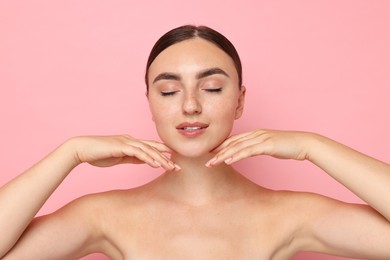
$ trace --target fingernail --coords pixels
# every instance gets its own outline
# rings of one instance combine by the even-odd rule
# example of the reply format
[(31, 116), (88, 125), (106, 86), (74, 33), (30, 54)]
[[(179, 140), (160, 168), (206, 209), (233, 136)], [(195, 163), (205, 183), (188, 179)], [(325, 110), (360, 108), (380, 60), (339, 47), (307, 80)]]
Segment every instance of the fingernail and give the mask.
[(179, 165), (175, 164), (174, 163), (175, 167), (175, 171), (177, 171), (181, 170), (181, 167)]
[(168, 163), (173, 170), (175, 168), (175, 164), (173, 162), (169, 161), (168, 162)]
[(231, 163), (233, 159), (232, 157), (229, 158), (224, 161), (226, 164), (227, 164)]
[(213, 158), (206, 163), (207, 168), (208, 167), (212, 166), (212, 164), (218, 159), (215, 157)]
[(159, 167), (161, 167), (161, 165), (158, 161), (154, 160), (154, 164)]

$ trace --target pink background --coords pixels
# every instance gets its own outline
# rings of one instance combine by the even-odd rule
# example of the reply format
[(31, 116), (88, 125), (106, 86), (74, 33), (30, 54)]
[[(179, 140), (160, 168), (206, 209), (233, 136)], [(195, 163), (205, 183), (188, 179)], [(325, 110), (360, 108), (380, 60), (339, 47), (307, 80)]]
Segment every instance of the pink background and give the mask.
[[(244, 82), (247, 87), (247, 102), (244, 116), (236, 124), (235, 132), (266, 128), (303, 130), (319, 132), (382, 160), (390, 161), (390, 110), (388, 101), (390, 96), (390, 1), (257, 1), (221, 1), (199, 0), (190, 2), (182, 1), (86, 1), (72, 0), (52, 1), (48, 0), (24, 1), (2, 0), (0, 4), (0, 117), (1, 121), (0, 150), (1, 169), (0, 185), (8, 181), (38, 160), (66, 139), (76, 135), (101, 135), (127, 133), (143, 139), (157, 139), (144, 94), (145, 90), (143, 79), (144, 67), (148, 53), (157, 38), (171, 28), (188, 23), (209, 25), (223, 33), (235, 44), (242, 57), (244, 69)], [(256, 157), (237, 163), (235, 167), (256, 182), (269, 188), (313, 191), (350, 202), (360, 202), (354, 195), (311, 164), (304, 162), (285, 161)], [(40, 214), (48, 213), (75, 198), (87, 193), (132, 187), (145, 183), (159, 175), (162, 170), (154, 170), (142, 165), (127, 165), (104, 169), (82, 165), (74, 170), (43, 208)], [(293, 259), (340, 259), (333, 257), (308, 254), (299, 254)], [(107, 259), (97, 254), (84, 259)]]

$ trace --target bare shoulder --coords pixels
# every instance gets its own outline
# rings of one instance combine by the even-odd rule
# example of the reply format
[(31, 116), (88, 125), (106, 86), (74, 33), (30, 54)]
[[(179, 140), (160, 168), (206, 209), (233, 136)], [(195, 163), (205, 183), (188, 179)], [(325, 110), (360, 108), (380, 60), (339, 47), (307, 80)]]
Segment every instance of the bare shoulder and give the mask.
[(73, 201), (64, 207), (64, 210), (69, 211), (70, 214), (86, 219), (90, 222), (95, 222), (99, 226), (100, 224), (113, 216), (121, 216), (125, 211), (129, 213), (136, 211), (145, 200), (145, 191), (141, 187), (127, 190), (113, 190), (97, 193), (85, 195)]
[(277, 211), (282, 213), (291, 227), (292, 235), (289, 246), (289, 250), (294, 252), (305, 251), (311, 251), (329, 254), (340, 255), (350, 257), (370, 259), (387, 259), (390, 255), (389, 245), (390, 233), (390, 226), (388, 221), (373, 208), (365, 204), (361, 204), (349, 203), (318, 194), (306, 192), (276, 191), (272, 192), (273, 200), (280, 203), (280, 207)]
[(16, 245), (7, 254), (3, 259), (75, 259), (94, 252), (104, 252), (114, 259), (120, 259), (120, 254), (110, 242), (106, 238), (104, 223), (109, 215), (105, 212), (111, 211), (120, 204), (125, 191), (113, 191), (83, 196), (69, 203), (53, 213), (35, 218), (28, 227)]
[[(75, 201), (76, 207), (82, 207), (84, 212), (88, 212), (94, 214), (93, 216), (100, 225), (104, 233), (110, 233), (108, 229), (109, 224), (118, 223), (122, 221), (126, 221), (128, 225), (136, 221), (136, 218), (146, 205), (153, 203), (154, 198), (148, 185), (138, 187), (124, 190), (114, 190), (87, 195)], [(90, 214), (86, 214), (90, 216)]]
[(300, 251), (315, 251), (324, 252), (318, 244), (315, 233), (321, 228), (326, 228), (325, 221), (329, 221), (328, 214), (332, 214), (337, 208), (343, 208), (343, 203), (324, 196), (308, 192), (282, 191), (271, 190), (260, 187), (255, 189), (251, 199), (253, 201), (252, 208), (254, 219), (254, 224), (259, 229), (263, 230), (267, 227), (266, 233), (268, 238), (272, 238), (274, 244), (270, 247), (274, 248), (273, 257), (277, 259), (285, 259), (290, 257)]
[(48, 221), (43, 219), (43, 222), (57, 221), (62, 219), (63, 227), (71, 227), (71, 229), (67, 228), (66, 230), (76, 230), (74, 235), (85, 238), (78, 243), (83, 246), (77, 249), (77, 257), (95, 252), (101, 252), (113, 259), (123, 259), (122, 251), (118, 249), (118, 242), (124, 237), (119, 234), (121, 230), (126, 230), (126, 227), (136, 226), (137, 221), (137, 217), (141, 208), (140, 206), (144, 200), (145, 193), (141, 187), (128, 190), (115, 190), (92, 194), (85, 195), (71, 202), (50, 216), (47, 217)]

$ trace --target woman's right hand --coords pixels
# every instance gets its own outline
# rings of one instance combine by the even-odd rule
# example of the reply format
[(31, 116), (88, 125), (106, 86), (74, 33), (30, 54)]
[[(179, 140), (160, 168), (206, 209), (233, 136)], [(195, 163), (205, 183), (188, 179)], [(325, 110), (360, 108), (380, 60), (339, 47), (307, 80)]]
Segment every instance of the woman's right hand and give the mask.
[[(153, 167), (162, 167), (170, 172), (181, 169), (163, 154), (168, 153), (172, 151), (165, 145), (159, 142), (139, 140), (127, 135), (120, 135), (118, 136), (96, 136), (74, 137), (68, 140), (24, 172), (0, 188), (0, 229), (2, 232), (2, 237), (0, 240), (0, 258), (9, 253), (23, 234), (26, 234), (26, 228), (30, 225), (31, 221), (48, 198), (67, 176), (74, 167), (81, 163), (88, 163), (95, 166), (106, 167), (124, 163), (145, 163)], [(12, 219), (12, 225), (10, 225), (10, 219)]]
[(180, 170), (180, 167), (171, 161), (164, 153), (172, 152), (165, 144), (154, 141), (139, 140), (128, 135), (118, 135), (116, 136), (87, 136), (75, 137), (69, 140), (75, 149), (75, 159), (77, 164), (84, 163), (88, 163), (95, 166), (102, 167), (110, 167), (118, 164), (131, 163), (139, 164), (144, 162), (154, 168), (161, 167), (167, 170)]

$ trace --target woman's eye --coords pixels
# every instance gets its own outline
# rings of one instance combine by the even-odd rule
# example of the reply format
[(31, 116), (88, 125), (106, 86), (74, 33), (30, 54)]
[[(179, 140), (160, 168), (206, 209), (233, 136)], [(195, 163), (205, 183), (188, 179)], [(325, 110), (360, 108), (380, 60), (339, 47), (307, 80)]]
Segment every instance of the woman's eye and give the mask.
[(177, 92), (175, 91), (163, 91), (161, 92), (160, 92), (162, 96), (171, 96), (175, 94)]
[(204, 89), (208, 92), (221, 92), (222, 90), (222, 88), (212, 88), (208, 89)]

